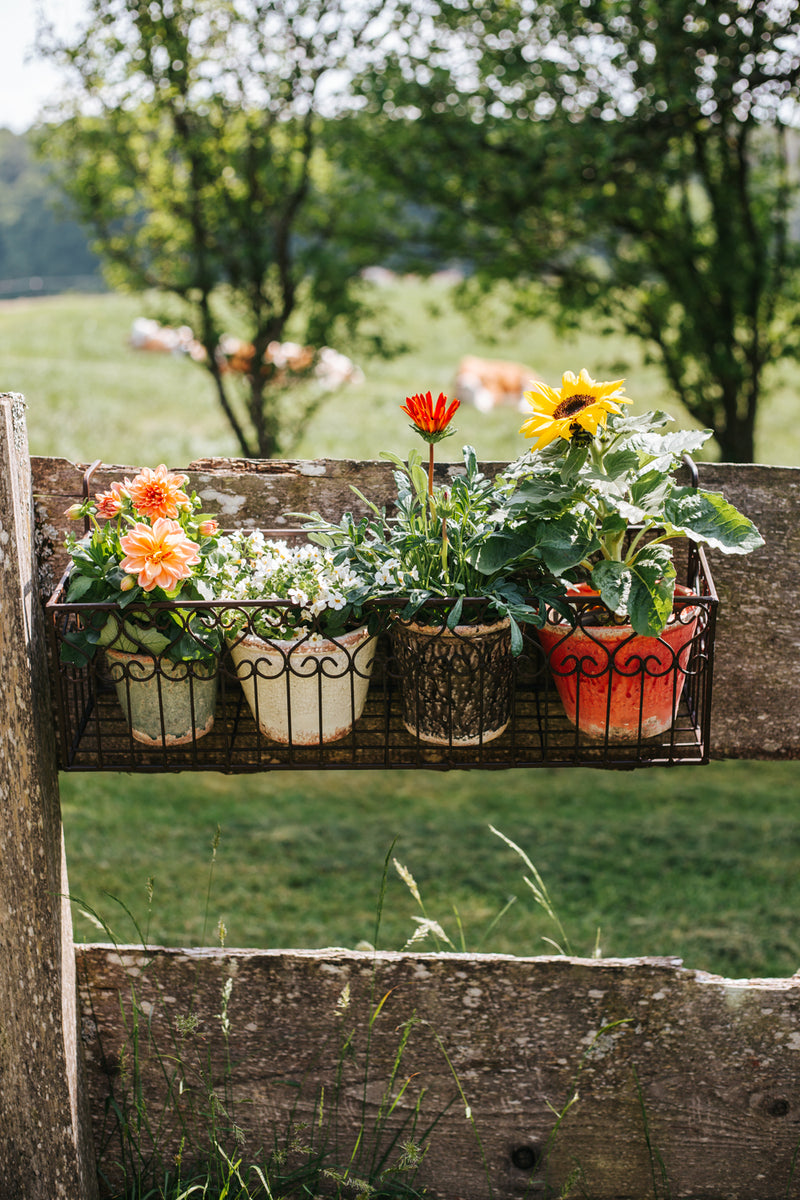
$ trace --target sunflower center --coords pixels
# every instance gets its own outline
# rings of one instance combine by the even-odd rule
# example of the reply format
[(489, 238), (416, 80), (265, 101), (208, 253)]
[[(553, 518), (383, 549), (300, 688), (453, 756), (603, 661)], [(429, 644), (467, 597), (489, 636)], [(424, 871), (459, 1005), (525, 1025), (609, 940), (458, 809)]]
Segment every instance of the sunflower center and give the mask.
[(572, 418), (585, 409), (595, 403), (595, 397), (587, 394), (574, 394), (562, 400), (553, 413), (553, 419), (558, 420)]

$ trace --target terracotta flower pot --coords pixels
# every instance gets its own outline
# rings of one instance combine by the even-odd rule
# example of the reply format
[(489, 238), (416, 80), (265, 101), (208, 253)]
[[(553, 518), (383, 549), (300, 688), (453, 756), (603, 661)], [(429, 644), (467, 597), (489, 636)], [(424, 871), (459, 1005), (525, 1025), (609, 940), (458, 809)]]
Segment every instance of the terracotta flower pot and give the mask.
[(307, 641), (266, 641), (252, 634), (230, 644), (230, 650), (245, 697), (261, 732), (270, 739), (283, 744), (308, 745), (331, 742), (346, 736), (363, 712), (374, 661), (376, 640), (364, 626), (336, 638), (315, 643)]
[(403, 724), (409, 732), (423, 742), (444, 746), (469, 746), (491, 741), (503, 733), (510, 721), (513, 678), (509, 619), (490, 624), (457, 625), (453, 631), (438, 625), (397, 622), (393, 629), (392, 638), (400, 685)]
[[(569, 720), (590, 738), (615, 741), (632, 741), (660, 735), (674, 723), (687, 675), (700, 609), (695, 605), (678, 606), (669, 624), (660, 637), (639, 636), (630, 625), (589, 625), (585, 610), (578, 610), (579, 624), (573, 628), (556, 616), (538, 632), (559, 695)], [(570, 591), (572, 595), (597, 596), (591, 589), (583, 585)], [(691, 597), (690, 589), (677, 585), (676, 596)]]
[(193, 660), (180, 662), (108, 648), (105, 654), (119, 702), (128, 720), (133, 739), (150, 746), (174, 746), (187, 744), (207, 734), (213, 728), (217, 689), (217, 664)]

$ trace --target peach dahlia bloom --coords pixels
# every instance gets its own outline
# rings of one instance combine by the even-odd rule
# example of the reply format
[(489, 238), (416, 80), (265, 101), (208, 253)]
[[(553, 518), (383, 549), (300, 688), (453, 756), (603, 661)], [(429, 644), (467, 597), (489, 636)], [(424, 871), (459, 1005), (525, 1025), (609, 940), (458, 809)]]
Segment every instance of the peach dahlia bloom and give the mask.
[(98, 516), (104, 518), (112, 518), (120, 512), (122, 505), (122, 497), (124, 493), (121, 483), (112, 483), (111, 490), (95, 494), (95, 501), (96, 511)]
[(177, 521), (158, 517), (152, 527), (138, 522), (129, 533), (120, 539), (120, 544), (126, 555), (120, 565), (127, 572), (138, 576), (137, 582), (147, 593), (157, 587), (170, 592), (192, 574), (191, 567), (200, 562), (198, 544), (189, 539)]
[(190, 497), (182, 490), (182, 486), (186, 481), (187, 477), (169, 472), (165, 464), (161, 464), (154, 470), (145, 467), (132, 481), (126, 478), (124, 486), (135, 508), (143, 515), (152, 520), (159, 518), (178, 518), (179, 508), (191, 506)]

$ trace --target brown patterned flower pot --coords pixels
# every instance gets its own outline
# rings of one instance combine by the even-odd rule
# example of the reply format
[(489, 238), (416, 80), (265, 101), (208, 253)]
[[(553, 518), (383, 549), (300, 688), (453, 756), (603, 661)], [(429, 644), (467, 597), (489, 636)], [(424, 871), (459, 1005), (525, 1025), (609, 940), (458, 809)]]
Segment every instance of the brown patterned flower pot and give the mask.
[(513, 678), (509, 619), (490, 624), (459, 625), (453, 630), (437, 625), (398, 622), (393, 628), (392, 639), (400, 686), (403, 724), (410, 733), (423, 742), (444, 746), (472, 746), (493, 740), (504, 732), (510, 720)]

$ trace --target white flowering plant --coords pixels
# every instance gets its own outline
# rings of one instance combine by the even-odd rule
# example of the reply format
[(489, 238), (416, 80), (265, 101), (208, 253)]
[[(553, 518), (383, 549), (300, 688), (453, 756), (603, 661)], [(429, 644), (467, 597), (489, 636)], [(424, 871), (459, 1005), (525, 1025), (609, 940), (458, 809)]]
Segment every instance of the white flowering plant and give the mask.
[(267, 538), (262, 531), (240, 530), (221, 536), (214, 554), (206, 561), (205, 576), (213, 590), (215, 599), (242, 603), (243, 607), (230, 607), (221, 611), (220, 620), (229, 637), (253, 634), (266, 640), (281, 641), (306, 640), (312, 644), (342, 634), (359, 621), (363, 603), (371, 593), (370, 585), (345, 561), (337, 562), (330, 551), (307, 543), (292, 545), (283, 540)]

